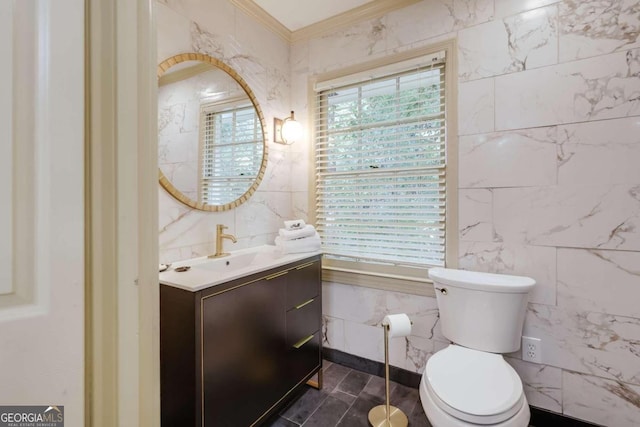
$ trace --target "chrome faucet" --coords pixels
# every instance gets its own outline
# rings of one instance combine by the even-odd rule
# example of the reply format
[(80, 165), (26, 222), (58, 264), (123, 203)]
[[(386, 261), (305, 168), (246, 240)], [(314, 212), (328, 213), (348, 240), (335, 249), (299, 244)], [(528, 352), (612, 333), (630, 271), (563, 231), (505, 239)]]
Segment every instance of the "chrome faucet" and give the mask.
[(215, 254), (209, 256), (209, 258), (217, 258), (227, 256), (230, 254), (223, 252), (223, 239), (228, 239), (235, 243), (237, 242), (236, 237), (230, 234), (225, 234), (223, 231), (228, 228), (222, 224), (217, 224), (216, 237), (216, 250)]

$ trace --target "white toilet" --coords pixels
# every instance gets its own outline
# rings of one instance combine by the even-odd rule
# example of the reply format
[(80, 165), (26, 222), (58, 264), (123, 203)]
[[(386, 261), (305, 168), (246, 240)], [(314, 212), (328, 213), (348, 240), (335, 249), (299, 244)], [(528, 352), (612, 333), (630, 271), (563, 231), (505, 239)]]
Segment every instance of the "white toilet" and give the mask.
[(420, 398), (426, 414), (433, 427), (466, 427), (479, 425), (501, 427), (528, 427), (530, 412), (519, 376), (500, 354), (516, 351), (520, 348), (522, 329), (526, 309), (528, 293), (536, 283), (532, 278), (440, 268), (431, 268), (428, 275), (434, 282), (443, 335), (455, 343), (429, 357), (420, 385)]

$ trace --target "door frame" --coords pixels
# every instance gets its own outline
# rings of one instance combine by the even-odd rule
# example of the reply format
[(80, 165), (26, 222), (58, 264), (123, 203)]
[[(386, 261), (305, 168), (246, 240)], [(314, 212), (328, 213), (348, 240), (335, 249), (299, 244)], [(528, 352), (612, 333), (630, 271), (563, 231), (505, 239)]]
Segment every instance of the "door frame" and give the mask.
[(153, 0), (85, 0), (86, 9), (85, 88), (85, 149), (86, 290), (85, 307), (85, 426), (156, 426), (160, 423), (158, 242), (157, 124), (156, 99), (156, 30), (153, 11)]

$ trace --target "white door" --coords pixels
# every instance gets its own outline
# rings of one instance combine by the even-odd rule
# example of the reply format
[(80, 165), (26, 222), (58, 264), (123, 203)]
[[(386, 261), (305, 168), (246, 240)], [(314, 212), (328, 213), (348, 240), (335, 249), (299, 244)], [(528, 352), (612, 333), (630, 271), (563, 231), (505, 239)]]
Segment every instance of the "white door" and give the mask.
[(3, 60), (0, 70), (0, 405), (33, 405), (64, 406), (65, 426), (83, 426), (84, 420), (84, 105), (84, 0), (2, 0), (0, 4), (0, 56)]

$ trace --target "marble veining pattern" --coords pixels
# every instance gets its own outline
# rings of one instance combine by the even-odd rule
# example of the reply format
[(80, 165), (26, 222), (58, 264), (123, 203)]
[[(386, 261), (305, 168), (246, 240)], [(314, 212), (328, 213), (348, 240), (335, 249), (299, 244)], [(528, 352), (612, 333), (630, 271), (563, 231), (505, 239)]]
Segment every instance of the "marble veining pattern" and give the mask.
[(390, 355), (392, 364), (418, 373), (425, 367), (427, 357), (448, 344), (448, 340), (442, 335), (439, 326), (439, 316), (435, 298), (417, 296), (362, 287), (355, 287), (336, 283), (324, 282), (323, 287), (323, 300), (324, 326), (329, 334), (324, 343), (329, 347), (374, 360), (384, 361), (383, 333), (381, 326), (382, 319), (388, 314), (405, 312), (413, 322), (411, 335), (403, 338), (394, 338), (390, 344)]
[(621, 427), (636, 427), (640, 418), (640, 387), (569, 371), (563, 371), (563, 410), (566, 415), (591, 421), (603, 425)]
[(496, 77), (495, 89), (496, 123), (497, 130), (514, 129), (623, 117), (640, 114), (640, 82), (636, 69), (640, 50), (635, 49), (625, 52), (619, 52), (599, 57), (505, 75)]
[(267, 101), (273, 101), (282, 100), (289, 89), (289, 79), (280, 69), (268, 67), (266, 70), (267, 80), (267, 95), (266, 97)]
[(459, 76), (463, 81), (516, 72), (557, 63), (557, 6), (547, 7), (534, 10), (499, 20), (490, 21), (484, 24), (466, 29), (459, 32), (459, 55), (460, 59)]
[(344, 334), (344, 320), (326, 315), (322, 315), (322, 322), (323, 346), (329, 347), (337, 350), (344, 351), (345, 347)]
[(484, 22), (491, 19), (493, 17), (494, 9), (494, 2), (487, 0), (440, 0), (448, 12), (448, 18), (453, 21), (453, 29), (461, 29)]
[(640, 342), (637, 338), (640, 334), (640, 319), (572, 309), (565, 307), (559, 308), (553, 306), (537, 304), (530, 304), (524, 327), (524, 335), (538, 337), (544, 341), (543, 363), (568, 370), (615, 380), (634, 385), (640, 385)]
[(536, 280), (536, 285), (529, 295), (528, 302), (543, 304), (556, 305), (556, 293), (557, 249), (553, 247), (536, 246), (499, 242), (460, 242), (459, 253), (459, 267), (465, 269), (485, 272), (527, 276)]
[(423, 345), (421, 349), (415, 342), (419, 339), (415, 337), (404, 337), (405, 345), (404, 353), (406, 356), (405, 366), (410, 370), (414, 372), (419, 372), (424, 367), (427, 360), (430, 355), (433, 354), (433, 350), (429, 351), (423, 347), (429, 346), (433, 347), (434, 341), (423, 339), (421, 339)]
[(561, 60), (565, 61), (613, 52), (622, 49), (626, 49), (640, 45), (640, 5), (637, 1), (623, 0), (565, 0), (560, 3), (560, 20), (561, 24), (560, 51)]
[[(226, 212), (216, 218), (204, 212), (194, 210), (176, 203), (174, 209), (170, 210), (165, 210), (165, 214), (160, 216), (160, 232), (159, 234), (161, 250), (166, 249), (187, 246), (183, 244), (185, 236), (194, 236), (188, 241), (192, 244), (198, 245), (208, 242), (215, 242), (215, 232), (217, 223), (227, 224), (231, 228), (229, 232), (234, 233), (238, 233), (233, 228), (233, 214)], [(172, 201), (169, 194), (161, 190), (165, 194), (162, 194), (160, 199), (166, 204)]]
[(459, 127), (458, 132), (459, 135), (467, 135), (491, 132), (495, 130), (494, 119), (494, 115), (496, 110), (495, 87), (494, 78), (488, 78), (461, 83), (458, 86), (459, 93), (458, 102)]
[(304, 191), (296, 191), (292, 193), (292, 212), (293, 210), (292, 218), (309, 218), (310, 211), (309, 210), (309, 196), (308, 192)]
[(586, 89), (583, 93), (575, 93), (574, 98), (574, 103), (576, 107), (576, 111), (585, 114), (588, 119), (597, 117), (608, 118), (612, 116), (608, 114), (609, 110), (617, 110), (628, 115), (637, 114), (640, 103), (640, 48), (625, 52), (626, 70), (612, 74), (595, 76), (581, 71), (577, 71), (569, 74), (573, 77), (578, 77)]
[(372, 23), (368, 38), (369, 39), (368, 50), (369, 54), (372, 54), (374, 52), (376, 45), (385, 40), (386, 26), (382, 19), (377, 19)]
[(638, 252), (559, 248), (558, 253), (558, 306), (633, 317), (640, 318), (640, 257)]
[(529, 404), (539, 408), (543, 408), (555, 412), (562, 413), (562, 370), (554, 367), (526, 362), (506, 356), (505, 360), (516, 370), (522, 381), (525, 394)]
[(207, 54), (222, 61), (233, 68), (246, 82), (258, 98), (260, 100), (268, 100), (266, 76), (267, 72), (264, 65), (255, 57), (249, 53), (241, 50), (236, 46), (238, 42), (231, 36), (223, 37), (212, 33), (199, 26), (196, 22), (191, 22), (192, 51)]
[(215, 58), (222, 60), (227, 60), (225, 53), (225, 44), (222, 37), (209, 32), (200, 27), (197, 22), (191, 22), (191, 28), (192, 48), (194, 52), (207, 54)]
[(616, 185), (569, 187), (565, 186), (510, 189), (494, 189), (494, 226), (497, 234), (506, 242), (515, 242), (537, 245), (575, 247), (601, 249), (640, 250), (640, 235), (637, 231), (640, 224), (640, 186)]
[(459, 237), (461, 241), (489, 241), (493, 240), (494, 234), (492, 216), (492, 205), (493, 199), (491, 189), (459, 189)]
[[(386, 36), (387, 26), (383, 17), (356, 24), (356, 25), (323, 35), (309, 41), (309, 64), (312, 69), (320, 71), (325, 71), (353, 63), (352, 51), (359, 51), (367, 57), (372, 57), (383, 52), (386, 47)], [(333, 52), (328, 56), (326, 52)]]
[(640, 120), (636, 117), (626, 118), (558, 126), (558, 184), (565, 185), (631, 184), (640, 184)]
[(262, 182), (258, 188), (258, 192), (262, 189), (267, 188), (274, 191), (287, 192), (290, 190), (291, 182), (288, 175), (282, 173), (283, 168), (289, 167), (288, 154), (286, 151), (275, 149), (270, 149), (268, 152), (268, 161), (266, 170)]
[(291, 194), (288, 192), (264, 192), (258, 191), (246, 202), (235, 209), (236, 228), (246, 228), (246, 224), (251, 224), (251, 233), (258, 232), (262, 230), (277, 230), (283, 226), (285, 220), (289, 219), (288, 215), (283, 215), (283, 212), (289, 212), (291, 205)]
[(518, 130), (459, 137), (459, 188), (467, 188), (528, 187), (554, 185), (557, 181), (556, 149), (557, 127)]
[(494, 7), (492, 0), (438, 0), (418, 2), (408, 7), (390, 12), (386, 17), (387, 37), (387, 49), (396, 51), (408, 47), (417, 42), (424, 44), (422, 41), (443, 36), (447, 38), (455, 36), (457, 31), (475, 25), (490, 21), (493, 16)]

